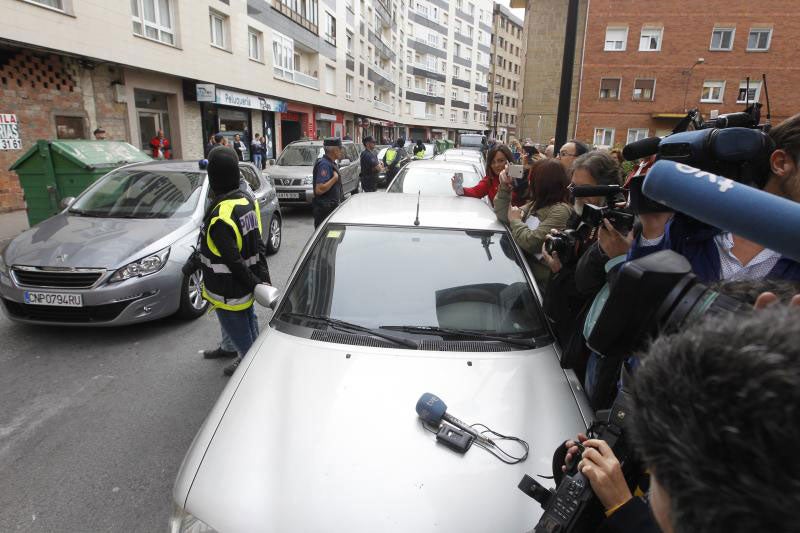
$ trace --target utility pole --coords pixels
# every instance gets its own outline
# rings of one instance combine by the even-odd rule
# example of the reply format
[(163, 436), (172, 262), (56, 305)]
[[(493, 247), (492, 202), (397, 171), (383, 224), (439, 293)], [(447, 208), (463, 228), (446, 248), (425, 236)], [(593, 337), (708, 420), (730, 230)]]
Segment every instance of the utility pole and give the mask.
[(569, 0), (566, 25), (564, 49), (562, 64), (561, 81), (557, 117), (554, 152), (557, 153), (567, 140), (573, 73), (576, 42), (578, 13), (580, 0)]

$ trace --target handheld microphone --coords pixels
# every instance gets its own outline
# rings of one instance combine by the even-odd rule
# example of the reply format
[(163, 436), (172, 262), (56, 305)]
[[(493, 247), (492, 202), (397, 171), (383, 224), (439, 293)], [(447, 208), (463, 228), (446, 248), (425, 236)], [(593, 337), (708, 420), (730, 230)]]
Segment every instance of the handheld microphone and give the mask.
[(443, 420), (463, 430), (485, 444), (493, 444), (492, 441), (476, 431), (470, 426), (462, 421), (446, 413), (447, 406), (443, 400), (436, 396), (430, 393), (424, 393), (419, 399), (416, 405), (416, 411), (419, 417), (424, 421), (432, 425), (438, 426)]
[(623, 158), (628, 161), (632, 161), (657, 154), (659, 145), (662, 139), (661, 137), (650, 137), (627, 144), (622, 151)]
[(642, 188), (646, 196), (709, 225), (734, 233), (768, 248), (796, 261), (800, 261), (800, 241), (797, 237), (797, 229), (800, 225), (800, 205), (789, 200), (705, 171), (683, 164), (665, 160), (656, 161), (647, 174)]

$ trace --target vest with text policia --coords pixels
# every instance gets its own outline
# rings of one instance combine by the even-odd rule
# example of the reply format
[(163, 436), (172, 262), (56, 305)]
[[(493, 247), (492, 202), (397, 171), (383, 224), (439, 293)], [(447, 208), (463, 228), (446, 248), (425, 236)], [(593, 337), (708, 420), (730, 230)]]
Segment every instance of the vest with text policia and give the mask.
[(242, 311), (253, 305), (254, 297), (249, 287), (245, 287), (234, 277), (229, 268), (222, 260), (221, 256), (211, 237), (210, 230), (216, 224), (227, 224), (234, 232), (238, 249), (246, 266), (257, 276), (257, 267), (262, 228), (258, 204), (241, 191), (237, 190), (223, 197), (209, 213), (201, 235), (201, 266), (203, 274), (202, 296), (215, 307), (232, 311)]

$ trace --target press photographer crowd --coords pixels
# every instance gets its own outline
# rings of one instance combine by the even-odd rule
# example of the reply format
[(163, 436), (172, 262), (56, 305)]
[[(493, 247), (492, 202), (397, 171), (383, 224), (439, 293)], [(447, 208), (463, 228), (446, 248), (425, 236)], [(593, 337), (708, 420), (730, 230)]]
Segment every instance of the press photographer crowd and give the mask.
[[(543, 472), (532, 472), (518, 486), (545, 508), (536, 532), (786, 532), (799, 530), (800, 466), (793, 448), (800, 435), (800, 246), (800, 113), (776, 126), (761, 122), (760, 103), (705, 123), (697, 110), (691, 110), (670, 135), (637, 141), (626, 146), (620, 157), (573, 140), (564, 144), (554, 159), (526, 147), (491, 146), (487, 158), (487, 176), (477, 188), (463, 188), (454, 178), (453, 187), (459, 195), (487, 197), (526, 255), (543, 295), (545, 311), (562, 348), (561, 363), (579, 376), (597, 418), (586, 435), (566, 436), (563, 444), (554, 443), (553, 474), (557, 489), (549, 491), (534, 479)], [(621, 159), (635, 162), (635, 170), (623, 176)], [(524, 175), (513, 167), (516, 158), (523, 163)]]

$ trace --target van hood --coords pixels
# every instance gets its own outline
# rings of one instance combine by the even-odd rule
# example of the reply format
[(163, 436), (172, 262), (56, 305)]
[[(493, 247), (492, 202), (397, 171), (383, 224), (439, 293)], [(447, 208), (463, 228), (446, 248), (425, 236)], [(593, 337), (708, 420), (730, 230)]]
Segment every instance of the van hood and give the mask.
[[(181, 486), (187, 487), (186, 510), (215, 529), (224, 532), (280, 531), (482, 532), (491, 531), (516, 532), (531, 531), (542, 511), (539, 505), (516, 488), (524, 473), (551, 475), (551, 454), (560, 441), (587, 429), (552, 346), (519, 352), (463, 354), (346, 346), (303, 339), (271, 329), (261, 336), (240, 369), (245, 371), (239, 382), (231, 382), (199, 434), (185, 461), (175, 489), (177, 502), (184, 503)], [(470, 423), (484, 423), (501, 433), (520, 437), (530, 444), (530, 455), (524, 463), (508, 466), (475, 445), (462, 456), (437, 443), (435, 436), (423, 427), (415, 411), (416, 402), (425, 391), (439, 395), (447, 404), (449, 413)], [(509, 443), (505, 449), (519, 455), (520, 449)]]

